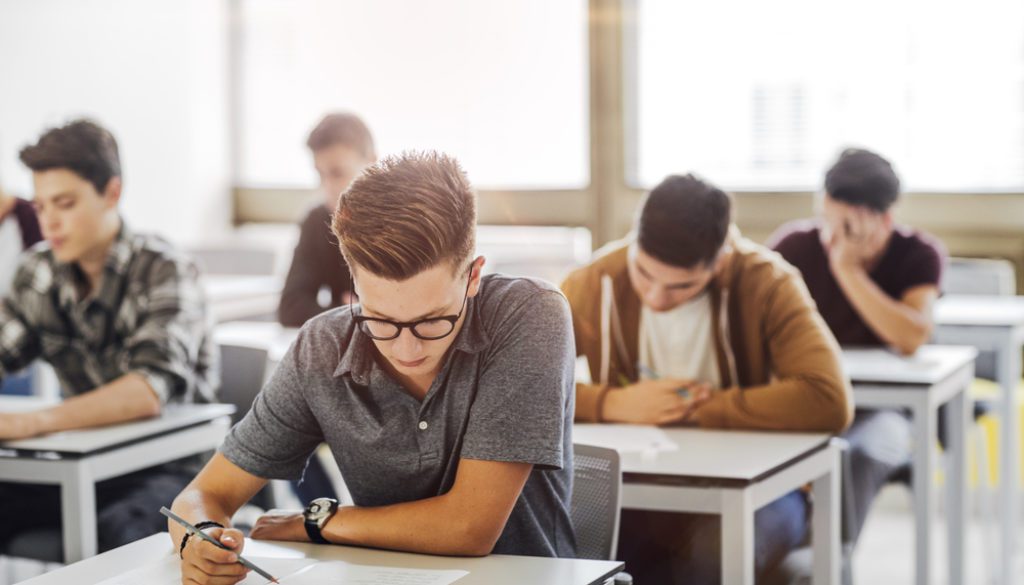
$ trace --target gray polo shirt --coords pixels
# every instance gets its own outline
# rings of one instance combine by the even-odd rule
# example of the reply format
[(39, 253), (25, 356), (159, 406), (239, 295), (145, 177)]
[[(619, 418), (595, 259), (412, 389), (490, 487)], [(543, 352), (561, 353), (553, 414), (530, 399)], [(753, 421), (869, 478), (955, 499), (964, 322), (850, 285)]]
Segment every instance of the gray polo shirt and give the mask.
[(572, 447), (571, 428), (574, 412), (574, 344), (568, 303), (556, 288), (540, 280), (485, 275), (478, 295), (468, 301), (464, 323), (438, 375), (422, 402), (412, 397), (376, 363), (373, 342), (355, 327), (348, 306), (329, 311), (309, 321), (253, 404), (251, 411), (232, 429), (220, 450), (229, 460), (250, 473), (264, 478), (299, 479), (313, 450), (324, 440), (330, 447), (356, 505), (370, 507), (424, 499), (443, 494), (452, 488), (460, 459), (529, 463), (535, 465), (496, 545), (494, 553), (567, 557), (575, 556), (575, 540), (571, 525)]

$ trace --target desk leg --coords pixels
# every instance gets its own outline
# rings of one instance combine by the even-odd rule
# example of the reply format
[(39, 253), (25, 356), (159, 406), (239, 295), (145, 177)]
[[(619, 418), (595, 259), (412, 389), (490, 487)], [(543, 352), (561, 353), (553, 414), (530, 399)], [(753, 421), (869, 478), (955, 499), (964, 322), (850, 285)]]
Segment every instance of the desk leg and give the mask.
[(754, 545), (754, 520), (755, 510), (753, 505), (752, 494), (749, 489), (724, 489), (722, 493), (721, 565), (722, 569), (722, 585), (754, 585), (755, 564)]
[(840, 524), (840, 508), (841, 504), (840, 487), (840, 462), (838, 448), (829, 446), (830, 472), (813, 481), (812, 532), (813, 560), (813, 585), (838, 585), (841, 561)]
[(97, 528), (95, 486), (90, 466), (81, 461), (68, 461), (61, 487), (64, 556), (67, 563), (72, 563), (97, 555)]
[(932, 458), (937, 428), (937, 409), (931, 408), (926, 404), (918, 404), (913, 410), (913, 426), (914, 438), (912, 483), (914, 503), (916, 546), (915, 557), (916, 561), (916, 584), (921, 585), (928, 585), (932, 584), (930, 562), (932, 521), (935, 508), (935, 491), (933, 487), (933, 479), (934, 469), (932, 463)]
[(1001, 410), (999, 451), (1000, 455), (999, 494), (999, 516), (1001, 516), (1001, 538), (1002, 546), (999, 571), (999, 582), (1003, 585), (1013, 585), (1015, 581), (1014, 562), (1016, 551), (1016, 522), (1018, 521), (1017, 490), (1019, 483), (1019, 411), (1016, 404), (1016, 389), (1021, 376), (1021, 348), (1015, 341), (1013, 333), (1008, 333), (1008, 338), (1004, 340), (1003, 349), (998, 355), (998, 375), (1001, 392)]
[(966, 532), (968, 523), (966, 496), (968, 490), (965, 437), (968, 422), (968, 398), (965, 390), (959, 393), (947, 404), (946, 417), (948, 432), (946, 449), (947, 465), (946, 483), (947, 487), (946, 509), (948, 536), (949, 585), (964, 585), (966, 576), (965, 559)]

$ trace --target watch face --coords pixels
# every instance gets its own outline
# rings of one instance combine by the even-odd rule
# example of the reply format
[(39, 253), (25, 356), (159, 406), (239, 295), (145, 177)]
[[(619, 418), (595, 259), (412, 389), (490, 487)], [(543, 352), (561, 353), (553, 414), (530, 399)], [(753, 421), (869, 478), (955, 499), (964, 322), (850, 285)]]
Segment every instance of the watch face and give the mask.
[(318, 523), (330, 517), (336, 509), (337, 503), (335, 500), (328, 498), (319, 498), (311, 502), (307, 507), (304, 515), (307, 520), (310, 520)]

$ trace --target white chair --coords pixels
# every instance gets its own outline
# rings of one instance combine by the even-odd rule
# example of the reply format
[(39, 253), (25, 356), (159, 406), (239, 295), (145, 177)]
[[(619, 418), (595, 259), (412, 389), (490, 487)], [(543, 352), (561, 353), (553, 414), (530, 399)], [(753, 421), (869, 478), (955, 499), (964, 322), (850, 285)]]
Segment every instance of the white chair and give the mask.
[[(1016, 279), (1014, 266), (1010, 261), (998, 259), (951, 258), (944, 276), (942, 289), (944, 294), (1007, 296), (1016, 294)], [(969, 429), (975, 448), (979, 486), (978, 508), (981, 516), (984, 547), (989, 558), (985, 564), (989, 571), (988, 580), (993, 580), (992, 567), (996, 566), (996, 529), (994, 488), (991, 484), (988, 437), (980, 425), (976, 424)], [(994, 352), (986, 351), (979, 353), (975, 363), (975, 374), (977, 378), (994, 381), (996, 377), (996, 361)], [(975, 419), (990, 412), (993, 398), (975, 401), (974, 412)]]
[[(572, 520), (576, 536), (577, 558), (601, 560), (614, 560), (617, 549), (621, 503), (621, 490), (622, 478), (619, 454), (613, 449), (578, 444), (574, 446), (574, 473), (572, 499)], [(622, 585), (632, 584), (632, 578), (626, 573), (620, 573), (607, 582)]]

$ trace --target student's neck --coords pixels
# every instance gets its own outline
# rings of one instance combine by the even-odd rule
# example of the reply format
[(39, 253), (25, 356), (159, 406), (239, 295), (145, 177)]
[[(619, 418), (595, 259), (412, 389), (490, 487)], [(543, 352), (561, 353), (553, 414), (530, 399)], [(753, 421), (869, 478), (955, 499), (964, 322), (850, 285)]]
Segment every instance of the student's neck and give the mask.
[(100, 289), (102, 282), (107, 257), (121, 227), (120, 219), (117, 219), (108, 234), (95, 246), (75, 262), (85, 278), (86, 289), (80, 291), (82, 299), (93, 294)]
[(396, 370), (389, 361), (378, 354), (378, 361), (388, 373), (402, 386), (405, 391), (421, 402), (425, 397), (437, 376), (440, 370), (419, 376), (409, 376), (401, 373)]
[(439, 372), (435, 371), (421, 376), (407, 376), (397, 372), (393, 372), (396, 378), (406, 391), (420, 402), (425, 398), (431, 387)]

